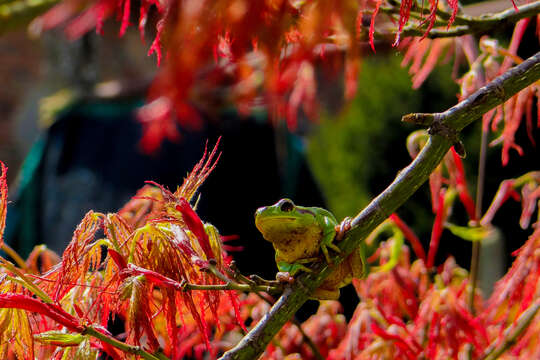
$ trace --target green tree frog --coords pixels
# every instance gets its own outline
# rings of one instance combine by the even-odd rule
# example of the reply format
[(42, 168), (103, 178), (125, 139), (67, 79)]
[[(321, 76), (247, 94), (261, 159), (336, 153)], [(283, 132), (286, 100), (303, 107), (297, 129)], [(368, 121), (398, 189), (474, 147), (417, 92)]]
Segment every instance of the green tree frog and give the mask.
[[(255, 222), (256, 226), (266, 240), (271, 242), (276, 250), (275, 258), (279, 271), (288, 273), (293, 276), (300, 271), (311, 271), (305, 264), (316, 261), (322, 253), (328, 263), (332, 264), (328, 249), (340, 252), (339, 248), (333, 243), (338, 227), (338, 223), (334, 216), (327, 210), (316, 207), (304, 207), (295, 205), (290, 199), (282, 199), (273, 205), (259, 208), (255, 214)], [(359, 247), (344, 261), (335, 267), (333, 272), (314, 293), (313, 297), (320, 300), (337, 299), (340, 293), (339, 289), (350, 283), (353, 277), (360, 278), (366, 274), (366, 263), (363, 247)]]

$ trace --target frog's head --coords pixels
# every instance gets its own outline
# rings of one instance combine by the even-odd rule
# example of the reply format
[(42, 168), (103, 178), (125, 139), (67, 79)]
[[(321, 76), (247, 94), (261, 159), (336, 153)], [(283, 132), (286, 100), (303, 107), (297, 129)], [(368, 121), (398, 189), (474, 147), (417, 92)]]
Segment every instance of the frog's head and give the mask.
[(289, 199), (282, 199), (273, 205), (259, 208), (255, 214), (255, 225), (267, 240), (273, 241), (270, 238), (312, 227), (316, 224), (316, 214), (308, 208), (297, 206)]

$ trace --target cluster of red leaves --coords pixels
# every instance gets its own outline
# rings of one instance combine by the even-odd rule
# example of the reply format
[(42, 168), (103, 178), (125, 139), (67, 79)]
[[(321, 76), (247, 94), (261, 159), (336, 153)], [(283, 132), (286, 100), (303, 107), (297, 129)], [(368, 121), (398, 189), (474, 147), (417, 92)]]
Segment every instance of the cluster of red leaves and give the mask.
[[(475, 304), (478, 314), (473, 316), (466, 303), (467, 272), (456, 265), (452, 259), (448, 259), (431, 279), (422, 259), (410, 264), (406, 256), (392, 272), (372, 274), (366, 279), (355, 283), (362, 300), (348, 326), (348, 331), (338, 348), (330, 353), (332, 359), (367, 359), (390, 358), (416, 359), (422, 357), (433, 359), (458, 359), (468, 353), (471, 344), (474, 358), (480, 358), (500, 344), (508, 331), (517, 327), (520, 316), (537, 302), (538, 273), (539, 259), (534, 253), (539, 244), (540, 234), (537, 230), (520, 251), (512, 268), (504, 278), (499, 281), (491, 298), (484, 303), (478, 295)], [(508, 355), (512, 358), (534, 358), (538, 356), (537, 338), (539, 321), (535, 318), (525, 333), (517, 340)], [(405, 305), (408, 301), (417, 312), (411, 314)]]
[(455, 358), (465, 350), (466, 344), (473, 344), (477, 355), (488, 343), (481, 319), (476, 318), (469, 312), (465, 302), (466, 294), (466, 272), (458, 267), (452, 259), (447, 260), (432, 280), (423, 261), (418, 260), (411, 264), (405, 254), (401, 261), (392, 271), (384, 273), (376, 273), (366, 279), (355, 283), (358, 293), (364, 301), (358, 307), (348, 327), (348, 333), (335, 351), (331, 352), (331, 359), (366, 359), (387, 358), (416, 359), (424, 356), (430, 359), (440, 359)]
[[(152, 103), (140, 113), (145, 129), (145, 134), (142, 144), (149, 151), (153, 150), (165, 139), (178, 139), (174, 117), (183, 126), (199, 128), (202, 123), (195, 106), (211, 103), (214, 109), (224, 102), (236, 104), (240, 110), (248, 110), (255, 104), (265, 103), (269, 109), (276, 109), (276, 117), (286, 118), (290, 129), (296, 128), (299, 110), (314, 118), (317, 111), (317, 90), (316, 71), (342, 77), (341, 69), (345, 69), (345, 95), (349, 97), (354, 93), (362, 44), (369, 41), (373, 50), (376, 18), (383, 18), (384, 25), (390, 22), (379, 13), (380, 6), (396, 6), (383, 0), (305, 1), (279, 0), (256, 1), (240, 0), (161, 0), (141, 0), (138, 21), (140, 31), (143, 36), (149, 12), (156, 13), (155, 37), (150, 46), (149, 54), (156, 53), (158, 65), (165, 59), (163, 68), (151, 88), (149, 96)], [(115, 15), (121, 21), (120, 36), (130, 24), (132, 2), (128, 0), (64, 0), (34, 22), (33, 28), (49, 28), (64, 25), (69, 38), (76, 38), (94, 28), (101, 33), (103, 21)], [(424, 11), (412, 1), (402, 1), (397, 18), (395, 45), (399, 44), (401, 32), (409, 20), (412, 8), (420, 12)], [(427, 32), (435, 25), (438, 0), (429, 0), (429, 15), (417, 21), (420, 26), (427, 24)], [(453, 11), (448, 26), (452, 23), (458, 7), (457, 1), (447, 1)], [(363, 25), (365, 20), (371, 18), (369, 29)]]
[[(498, 138), (492, 141), (491, 145), (502, 144), (502, 164), (507, 165), (509, 161), (509, 150), (513, 149), (517, 151), (519, 155), (523, 154), (522, 148), (515, 143), (515, 134), (525, 118), (525, 124), (529, 138), (532, 144), (536, 144), (535, 140), (532, 134), (534, 126), (540, 129), (540, 84), (537, 82), (531, 86), (526, 88), (515, 95), (502, 105), (487, 113), (483, 117), (483, 124), (485, 131), (491, 124), (491, 130), (496, 132), (502, 121), (504, 127)], [(479, 57), (478, 61), (482, 61), (486, 82), (491, 81), (494, 77), (503, 73), (509, 69), (513, 64), (520, 64), (523, 60), (517, 54), (518, 47), (527, 28), (531, 22), (530, 19), (523, 19), (517, 23), (510, 43), (507, 50), (502, 47), (494, 40), (485, 38), (481, 40), (480, 48), (481, 46), (482, 53)], [(535, 96), (537, 109), (536, 124), (533, 123), (533, 103)], [(504, 56), (502, 63), (495, 60), (502, 56)], [(540, 26), (539, 22), (536, 26)]]
[[(540, 171), (534, 171), (525, 174), (516, 179), (509, 179), (502, 182), (490, 206), (481, 220), (481, 224), (485, 226), (489, 225), (504, 202), (511, 198), (522, 203), (522, 211), (519, 222), (522, 229), (527, 229), (531, 223), (531, 219), (538, 204), (540, 197)], [(536, 224), (540, 224), (540, 212), (538, 218)], [(517, 192), (521, 187), (521, 195)]]
[[(538, 252), (540, 244), (540, 227), (537, 227), (526, 243), (520, 249), (516, 251), (517, 257), (509, 271), (496, 285), (492, 295), (488, 302), (483, 316), (491, 321), (488, 331), (493, 338), (500, 344), (505, 334), (505, 328), (510, 328), (516, 324), (520, 316), (528, 309), (538, 304), (538, 290), (540, 283), (540, 258)], [(540, 322), (535, 319), (508, 354), (508, 359), (517, 356), (528, 359), (538, 358), (540, 354), (540, 347), (538, 343), (538, 336), (540, 329)]]
[[(460, 84), (461, 91), (457, 98), (462, 101), (477, 90), (508, 70), (513, 65), (519, 64), (524, 60), (516, 55), (525, 32), (532, 22), (530, 17), (519, 21), (516, 25), (508, 49), (500, 45), (497, 40), (485, 36), (481, 38), (477, 45), (473, 36), (469, 35), (453, 38), (441, 38), (432, 40), (418, 38), (406, 39), (401, 45), (405, 52), (402, 66), (410, 66), (414, 89), (420, 87), (441, 59), (443, 63), (448, 62), (454, 56), (454, 69), (453, 76), (457, 79), (459, 67), (465, 62), (470, 70), (456, 81)], [(502, 144), (502, 165), (508, 165), (510, 149), (514, 149), (519, 155), (523, 155), (523, 150), (515, 141), (515, 135), (520, 126), (525, 123), (528, 136), (532, 144), (536, 144), (533, 134), (534, 127), (540, 128), (540, 113), (536, 114), (537, 122), (533, 121), (533, 105), (536, 100), (536, 108), (540, 110), (540, 86), (537, 82), (511, 97), (508, 101), (483, 115), (483, 131), (491, 131), (499, 136), (491, 142), (491, 146)], [(537, 28), (540, 29), (540, 22), (537, 21)], [(498, 130), (502, 123), (504, 129)], [(538, 29), (536, 33), (540, 35)]]
[[(110, 322), (117, 318), (123, 323), (126, 332), (120, 336), (127, 344), (141, 347), (150, 352), (162, 351), (173, 359), (205, 350), (216, 352), (228, 344), (223, 339), (228, 330), (244, 328), (237, 292), (209, 290), (192, 291), (185, 289), (185, 285), (218, 285), (224, 282), (207, 270), (210, 265), (222, 274), (229, 270), (230, 259), (223, 250), (220, 236), (215, 228), (202, 222), (190, 204), (198, 188), (213, 169), (217, 161), (216, 146), (213, 151), (202, 159), (174, 193), (161, 187), (146, 186), (118, 213), (105, 214), (88, 212), (75, 231), (72, 240), (60, 258), (42, 246), (36, 247), (21, 270), (1, 258), (3, 271), (0, 283), (0, 357), (5, 359), (12, 355), (19, 359), (59, 359), (63, 358), (94, 359), (103, 350), (115, 359), (125, 358), (107, 342), (84, 335), (90, 326), (104, 336), (113, 336), (106, 330)], [(4, 191), (8, 188), (4, 185), (0, 205), (5, 209)], [(4, 184), (5, 170), (0, 179)], [(103, 238), (96, 237), (101, 231)]]

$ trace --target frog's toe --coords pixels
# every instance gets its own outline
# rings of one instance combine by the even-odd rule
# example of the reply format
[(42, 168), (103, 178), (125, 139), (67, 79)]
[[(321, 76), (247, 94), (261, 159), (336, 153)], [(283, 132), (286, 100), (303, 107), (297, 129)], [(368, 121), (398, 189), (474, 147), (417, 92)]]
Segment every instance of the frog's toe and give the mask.
[(321, 244), (321, 251), (322, 251), (327, 263), (331, 265), (333, 264), (333, 262), (329, 255), (327, 247), (329, 246), (323, 244), (322, 246)]
[(330, 248), (339, 254), (340, 252), (341, 254), (341, 249), (336, 245), (332, 243), (331, 243), (326, 246)]
[(290, 284), (294, 282), (294, 278), (291, 276), (289, 272), (278, 272), (276, 275), (276, 280), (281, 283)]
[(352, 219), (351, 217), (347, 217), (343, 219), (343, 220), (340, 224), (335, 227), (336, 233), (336, 240), (338, 241), (342, 240), (344, 236), (351, 228)]
[(296, 264), (299, 270), (301, 270), (308, 273), (312, 273), (314, 271), (308, 267), (305, 266), (300, 264)]

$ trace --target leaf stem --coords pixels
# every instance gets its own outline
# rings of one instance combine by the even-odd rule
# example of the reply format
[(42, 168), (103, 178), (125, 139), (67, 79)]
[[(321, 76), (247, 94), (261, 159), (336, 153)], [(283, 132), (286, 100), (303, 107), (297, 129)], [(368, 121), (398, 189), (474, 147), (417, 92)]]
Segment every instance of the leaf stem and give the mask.
[[(232, 280), (219, 271), (215, 265), (211, 263), (209, 263), (206, 268), (210, 272), (219, 279), (226, 284), (214, 285), (215, 286), (227, 286), (226, 290), (237, 290), (247, 292), (259, 292), (276, 293), (280, 293), (282, 290), (280, 286), (262, 285), (256, 284), (255, 282), (250, 280), (250, 282), (246, 284), (237, 283)], [(198, 289), (196, 285), (185, 284), (186, 286), (190, 286), (194, 289)], [(201, 288), (203, 290), (207, 290), (202, 288)]]
[[(485, 179), (485, 175), (487, 155), (488, 129), (482, 127), (481, 141), (481, 145), (479, 157), (476, 197), (475, 201), (476, 205), (475, 211), (476, 219), (481, 219), (482, 215), (482, 207)], [(480, 261), (481, 241), (475, 241), (472, 245), (471, 263), (469, 277), (470, 287), (468, 297), (468, 303), (470, 311), (474, 315), (475, 313), (474, 300), (477, 284), (479, 265)]]
[(163, 360), (170, 359), (162, 354), (156, 355), (150, 353), (144, 350), (140, 347), (127, 344), (116, 339), (97, 330), (91, 326), (87, 326), (82, 333), (84, 335), (88, 335), (94, 337), (115, 347), (127, 353), (139, 356), (147, 360)]
[(317, 346), (313, 341), (309, 335), (303, 330), (302, 325), (296, 318), (292, 318), (292, 322), (298, 329), (302, 336), (303, 340), (310, 349), (312, 352), (315, 359), (320, 360), (324, 360), (324, 358), (320, 352)]
[[(465, 15), (461, 15), (456, 23), (461, 24), (457, 26), (453, 26), (448, 29), (431, 29), (426, 37), (431, 38), (455, 37), (470, 34), (479, 34), (488, 32), (505, 24), (511, 24), (528, 17), (534, 16), (540, 13), (540, 0), (535, 2), (519, 6), (517, 12), (514, 8), (510, 8), (498, 13), (473, 17)], [(423, 36), (426, 32), (416, 24), (407, 26), (403, 29), (402, 36)]]

